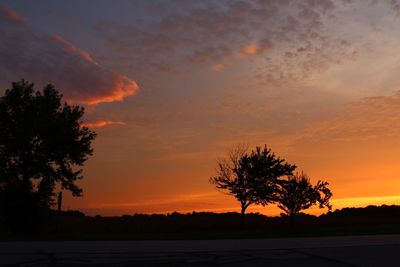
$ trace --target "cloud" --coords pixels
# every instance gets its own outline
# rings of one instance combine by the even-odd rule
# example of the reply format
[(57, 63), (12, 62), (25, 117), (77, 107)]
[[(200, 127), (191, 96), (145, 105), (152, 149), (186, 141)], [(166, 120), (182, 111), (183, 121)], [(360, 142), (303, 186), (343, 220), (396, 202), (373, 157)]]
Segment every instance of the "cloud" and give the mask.
[(400, 5), (399, 1), (393, 0), (391, 0), (390, 3), (391, 7), (391, 11), (398, 17), (400, 17)]
[(128, 77), (106, 69), (99, 65), (89, 53), (75, 46), (59, 35), (47, 36), (38, 35), (27, 23), (27, 20), (12, 10), (0, 8), (0, 34), (2, 38), (0, 45), (0, 74), (2, 81), (7, 83), (23, 78), (41, 84), (52, 83), (62, 92), (68, 101), (92, 105), (105, 102), (121, 101), (126, 97), (130, 96), (136, 93), (138, 89), (137, 84)]
[(356, 142), (373, 141), (386, 141), (393, 138), (397, 138), (400, 134), (400, 99), (400, 90), (391, 95), (368, 97), (359, 100), (346, 105), (340, 109), (333, 115), (325, 120), (309, 124), (302, 132), (297, 132), (295, 137), (292, 140), (293, 143), (302, 144), (306, 142), (310, 142), (314, 144), (332, 144), (345, 143), (352, 144)]
[[(355, 44), (333, 26), (339, 24), (336, 17), (349, 7), (341, 2), (307, 0), (309, 1), (254, 1), (226, 0), (224, 1), (205, 1), (180, 4), (173, 1), (163, 3), (163, 13), (149, 20), (139, 20), (133, 25), (104, 21), (98, 23), (95, 29), (99, 37), (103, 39), (115, 58), (119, 59), (117, 63), (140, 72), (165, 71), (174, 71), (189, 72), (195, 69), (207, 67), (214, 70), (220, 70), (234, 62), (250, 57), (262, 60), (254, 71), (257, 79), (270, 83), (303, 79), (334, 64), (340, 64), (347, 60), (353, 60), (352, 56), (356, 48)], [(131, 66), (130, 62), (136, 62), (137, 66)], [(344, 42), (348, 45), (340, 45)]]
[(258, 47), (257, 46), (253, 44), (248, 44), (250, 45), (246, 45), (241, 51), (241, 55), (246, 56), (252, 56), (256, 54), (257, 54), (258, 50)]
[(82, 126), (85, 126), (91, 128), (99, 128), (108, 126), (113, 125), (125, 125), (125, 123), (121, 121), (117, 121), (103, 120), (97, 120), (99, 121), (87, 122), (83, 123)]
[(16, 12), (12, 10), (8, 9), (5, 8), (0, 6), (0, 13), (2, 13), (2, 16), (7, 19), (7, 20), (12, 21), (19, 23), (27, 23), (27, 22), (26, 18), (25, 18)]

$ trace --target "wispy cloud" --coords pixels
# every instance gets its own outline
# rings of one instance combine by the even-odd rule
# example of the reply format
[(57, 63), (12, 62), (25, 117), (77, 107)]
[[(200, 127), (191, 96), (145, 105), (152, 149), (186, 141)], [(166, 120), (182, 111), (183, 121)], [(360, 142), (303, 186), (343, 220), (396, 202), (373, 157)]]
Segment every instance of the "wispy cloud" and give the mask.
[(399, 91), (391, 95), (383, 96), (367, 97), (343, 106), (343, 108), (338, 110), (335, 114), (323, 121), (313, 123), (308, 125), (302, 133), (297, 133), (295, 140), (300, 143), (306, 140), (311, 140), (315, 143), (350, 142), (372, 140), (383, 140), (390, 137), (395, 137), (400, 135), (400, 93)]
[(97, 120), (99, 121), (87, 122), (83, 123), (82, 126), (84, 126), (92, 128), (99, 128), (108, 126), (113, 125), (123, 125), (127, 124), (121, 121), (117, 121), (103, 120)]

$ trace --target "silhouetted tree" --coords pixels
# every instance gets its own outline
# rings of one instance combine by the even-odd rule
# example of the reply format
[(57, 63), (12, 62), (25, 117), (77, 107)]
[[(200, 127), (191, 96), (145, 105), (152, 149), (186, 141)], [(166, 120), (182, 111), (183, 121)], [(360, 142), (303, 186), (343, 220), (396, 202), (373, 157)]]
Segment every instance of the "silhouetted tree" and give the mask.
[(303, 210), (305, 210), (316, 204), (321, 208), (327, 207), (330, 211), (332, 207), (329, 202), (332, 194), (328, 186), (328, 182), (322, 181), (318, 181), (314, 187), (305, 173), (296, 173), (295, 175), (289, 176), (287, 180), (281, 180), (277, 196), (278, 207), (284, 211), (289, 218), (291, 226), (294, 222), (295, 216)]
[(92, 153), (91, 141), (96, 137), (94, 132), (83, 126), (81, 120), (84, 113), (84, 107), (62, 103), (62, 95), (50, 84), (44, 87), (43, 91), (34, 91), (34, 84), (23, 80), (12, 84), (12, 88), (6, 90), (4, 95), (0, 99), (0, 187), (1, 207), (4, 214), (24, 219), (37, 208), (48, 209), (54, 202), (54, 192), (58, 184), (63, 189), (71, 191), (74, 196), (81, 196), (82, 190), (74, 182), (82, 177), (82, 172), (80, 168)]
[(249, 153), (243, 147), (239, 146), (229, 153), (228, 157), (219, 161), (217, 169), (217, 176), (210, 178), (210, 182), (215, 185), (218, 189), (225, 191), (229, 194), (234, 196), (241, 203), (241, 224), (244, 229), (245, 225), (245, 213), (247, 208), (253, 204), (259, 204), (266, 205), (274, 201), (276, 197), (277, 187), (277, 179), (282, 176), (287, 175), (291, 175), (296, 166), (288, 164), (282, 159), (276, 156), (265, 146), (263, 150), (259, 147)]

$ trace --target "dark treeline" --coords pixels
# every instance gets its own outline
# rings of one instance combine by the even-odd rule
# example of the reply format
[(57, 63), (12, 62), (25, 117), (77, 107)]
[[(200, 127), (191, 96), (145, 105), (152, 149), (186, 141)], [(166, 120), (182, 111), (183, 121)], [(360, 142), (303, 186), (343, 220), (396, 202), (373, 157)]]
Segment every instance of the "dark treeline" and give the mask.
[[(69, 239), (106, 239), (110, 238), (129, 239), (154, 239), (205, 238), (277, 237), (294, 236), (342, 235), (351, 234), (369, 234), (400, 233), (398, 226), (400, 222), (400, 206), (384, 206), (370, 206), (363, 208), (346, 208), (327, 213), (320, 216), (307, 215), (303, 213), (299, 214), (295, 228), (290, 226), (290, 220), (288, 216), (269, 217), (258, 213), (250, 213), (246, 215), (247, 231), (238, 231), (241, 214), (235, 212), (223, 213), (195, 212), (184, 214), (175, 212), (170, 214), (138, 214), (108, 217), (98, 216), (88, 216), (78, 211), (66, 211), (62, 213), (58, 227), (55, 227), (56, 213), (31, 236), (35, 237), (43, 237)], [(13, 234), (2, 232), (3, 238), (14, 238)]]

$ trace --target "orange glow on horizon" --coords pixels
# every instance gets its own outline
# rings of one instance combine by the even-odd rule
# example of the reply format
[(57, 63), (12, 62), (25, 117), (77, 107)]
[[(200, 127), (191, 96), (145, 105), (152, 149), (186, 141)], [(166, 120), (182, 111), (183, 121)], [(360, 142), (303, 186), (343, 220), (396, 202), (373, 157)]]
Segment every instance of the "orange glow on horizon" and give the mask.
[[(214, 194), (196, 194), (191, 196), (161, 200), (146, 201), (137, 203), (107, 203), (98, 205), (84, 206), (78, 209), (84, 212), (88, 215), (95, 215), (100, 214), (104, 216), (117, 216), (125, 214), (133, 214), (137, 213), (144, 214), (166, 214), (174, 212), (184, 213), (199, 212), (213, 212), (217, 213), (234, 212), (240, 212), (239, 203), (234, 199), (226, 195), (219, 196)], [(365, 207), (371, 205), (379, 206), (384, 205), (400, 205), (400, 195), (398, 196), (366, 197), (342, 198), (332, 199), (331, 203), (333, 207), (332, 211), (339, 209), (355, 207)], [(252, 205), (247, 209), (246, 213), (258, 213), (270, 216), (278, 216), (283, 212), (274, 203), (267, 206), (257, 205)], [(316, 205), (309, 209), (301, 212), (317, 216), (327, 212), (327, 208), (319, 209)], [(219, 207), (197, 208), (190, 208), (190, 206), (199, 206), (203, 200), (205, 207), (210, 200), (219, 202)]]

